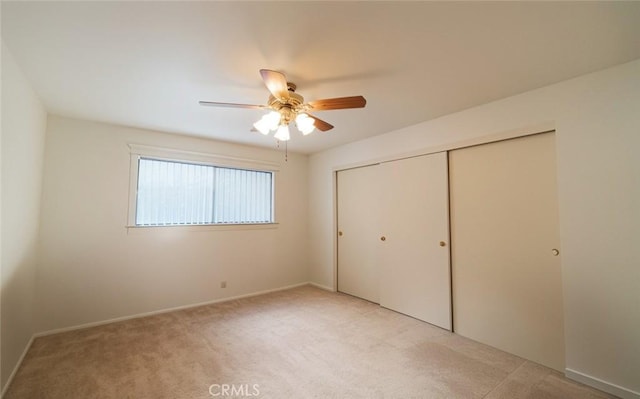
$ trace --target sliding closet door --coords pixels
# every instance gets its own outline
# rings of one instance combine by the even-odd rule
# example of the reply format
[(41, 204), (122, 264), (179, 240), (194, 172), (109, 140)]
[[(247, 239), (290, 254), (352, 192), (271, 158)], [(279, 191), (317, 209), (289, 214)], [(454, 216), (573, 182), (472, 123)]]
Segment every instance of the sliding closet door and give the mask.
[(380, 241), (380, 304), (385, 307), (451, 330), (450, 270), (448, 242), (449, 238), (447, 153), (433, 154), (380, 164), (380, 178), (384, 185), (380, 198), (382, 206), (380, 214), (381, 220)]
[(456, 150), (450, 152), (451, 215), (454, 324), (457, 333), (559, 370), (564, 369), (564, 344), (563, 311), (556, 182), (555, 133), (548, 133)]
[(379, 235), (379, 199), (381, 188), (378, 165), (369, 166), (341, 171), (337, 172), (337, 203), (338, 225), (338, 291), (379, 303), (379, 281), (378, 262), (376, 254)]

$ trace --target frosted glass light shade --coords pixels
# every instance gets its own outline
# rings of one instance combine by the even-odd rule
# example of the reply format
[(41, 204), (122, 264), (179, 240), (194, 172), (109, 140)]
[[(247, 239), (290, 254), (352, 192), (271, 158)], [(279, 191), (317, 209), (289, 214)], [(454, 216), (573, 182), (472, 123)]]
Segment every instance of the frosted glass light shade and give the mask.
[(270, 128), (268, 123), (265, 118), (266, 117), (262, 117), (261, 119), (253, 124), (254, 128), (264, 135), (268, 135), (271, 129)]
[(264, 135), (268, 135), (270, 131), (276, 130), (279, 126), (281, 117), (280, 112), (272, 111), (267, 114), (262, 116), (261, 119), (253, 124), (254, 128)]
[(311, 124), (298, 125), (298, 129), (304, 134), (302, 135), (307, 135), (313, 132), (315, 128), (315, 127), (313, 124), (313, 122), (309, 123)]
[(304, 134), (302, 135), (307, 135), (313, 132), (315, 127), (314, 124), (314, 119), (309, 117), (307, 114), (301, 113), (296, 118), (296, 123), (298, 130), (299, 130)]
[(290, 138), (290, 134), (289, 129), (287, 125), (280, 125), (277, 130), (274, 136), (277, 140), (282, 141), (288, 141)]
[(263, 117), (266, 121), (268, 124), (270, 130), (276, 130), (278, 127), (280, 123), (281, 118), (281, 114), (280, 113), (275, 111), (272, 111)]

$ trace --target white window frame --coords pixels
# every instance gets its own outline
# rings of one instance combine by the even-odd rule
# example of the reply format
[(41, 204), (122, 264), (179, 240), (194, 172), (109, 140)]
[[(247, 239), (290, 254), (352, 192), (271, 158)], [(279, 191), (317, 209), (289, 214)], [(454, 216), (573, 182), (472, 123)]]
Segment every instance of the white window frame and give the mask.
[[(176, 229), (200, 231), (205, 230), (239, 230), (273, 228), (278, 225), (275, 205), (277, 194), (276, 176), (280, 169), (280, 164), (273, 162), (225, 156), (216, 154), (189, 151), (135, 144), (128, 144), (130, 155), (130, 178), (127, 229), (131, 231), (166, 229)], [(163, 161), (169, 161), (228, 168), (272, 172), (272, 209), (273, 221), (269, 223), (215, 224), (191, 225), (176, 225), (146, 226), (136, 225), (138, 177), (139, 158), (153, 159)]]

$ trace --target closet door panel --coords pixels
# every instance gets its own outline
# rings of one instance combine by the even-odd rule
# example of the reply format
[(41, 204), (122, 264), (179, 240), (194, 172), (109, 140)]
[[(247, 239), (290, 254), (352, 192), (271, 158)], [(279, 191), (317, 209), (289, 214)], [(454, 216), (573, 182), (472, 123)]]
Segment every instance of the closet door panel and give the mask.
[(380, 165), (380, 178), (384, 183), (380, 199), (381, 206), (380, 213), (381, 228), (379, 240), (380, 282), (380, 305), (450, 330), (451, 326), (450, 264), (449, 262), (448, 177), (446, 153), (433, 154), (384, 163)]
[(369, 166), (341, 171), (337, 172), (337, 203), (338, 225), (338, 291), (359, 297), (379, 304), (379, 280), (378, 261), (376, 253), (378, 243), (379, 221), (379, 200), (381, 188), (380, 178), (378, 174), (379, 165)]
[(559, 243), (554, 132), (456, 150), (450, 152), (451, 209), (454, 327), (459, 334), (559, 370), (564, 370), (564, 341), (561, 269), (559, 251)]

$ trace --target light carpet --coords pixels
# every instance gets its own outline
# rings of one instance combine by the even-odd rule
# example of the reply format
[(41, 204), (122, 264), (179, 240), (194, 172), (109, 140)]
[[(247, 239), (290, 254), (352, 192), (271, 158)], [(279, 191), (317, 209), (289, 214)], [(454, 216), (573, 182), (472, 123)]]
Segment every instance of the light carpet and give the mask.
[(611, 398), (606, 394), (565, 378), (558, 372), (351, 296), (305, 286), (289, 290), (43, 337), (35, 340), (4, 399), (31, 398), (232, 398), (506, 398), (510, 399), (523, 398)]

